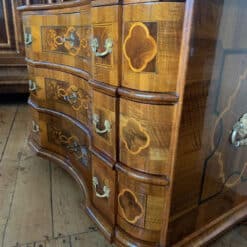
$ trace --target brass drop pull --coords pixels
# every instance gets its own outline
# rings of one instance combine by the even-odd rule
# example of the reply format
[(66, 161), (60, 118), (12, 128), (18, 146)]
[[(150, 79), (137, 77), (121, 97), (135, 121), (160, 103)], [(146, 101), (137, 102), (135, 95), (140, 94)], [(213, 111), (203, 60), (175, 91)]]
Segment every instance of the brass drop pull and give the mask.
[(29, 45), (32, 44), (32, 34), (30, 33), (24, 33), (24, 41), (25, 45)]
[(109, 120), (105, 120), (104, 123), (104, 129), (99, 129), (98, 127), (100, 120), (99, 115), (95, 114), (93, 114), (93, 123), (96, 133), (101, 134), (103, 134), (107, 133), (111, 131), (111, 124)]
[(37, 133), (40, 131), (39, 125), (35, 123), (37, 122), (33, 121), (32, 122), (32, 132)]
[(72, 92), (72, 93), (68, 95), (64, 95), (63, 98), (63, 99), (68, 102), (72, 105), (76, 104), (78, 100), (78, 96), (76, 92)]
[(103, 185), (103, 192), (104, 192), (103, 194), (99, 194), (97, 191), (97, 187), (99, 184), (97, 177), (94, 176), (93, 179), (93, 184), (95, 191), (96, 197), (103, 198), (109, 198), (110, 196), (110, 189), (109, 187), (105, 185), (104, 187)]
[(237, 148), (241, 146), (247, 145), (247, 113), (245, 113), (239, 120), (238, 122), (234, 124), (230, 139), (233, 146)]
[(31, 80), (29, 80), (29, 91), (32, 92), (36, 91), (37, 89), (37, 85), (35, 81)]
[(111, 53), (112, 51), (113, 42), (112, 39), (108, 38), (105, 41), (105, 45), (104, 43), (105, 50), (102, 52), (98, 52), (99, 45), (98, 40), (97, 38), (93, 38), (90, 43), (92, 50), (92, 51), (95, 55), (97, 57), (103, 57)]

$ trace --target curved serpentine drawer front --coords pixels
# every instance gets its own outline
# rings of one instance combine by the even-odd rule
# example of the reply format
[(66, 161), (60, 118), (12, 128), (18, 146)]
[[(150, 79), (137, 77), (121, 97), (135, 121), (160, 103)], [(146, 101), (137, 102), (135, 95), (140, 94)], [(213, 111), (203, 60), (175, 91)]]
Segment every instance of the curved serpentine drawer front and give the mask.
[(119, 128), (120, 144), (120, 162), (134, 169), (147, 173), (162, 175), (169, 175), (170, 166), (169, 168), (170, 154), (170, 146), (174, 108), (172, 105), (160, 105), (144, 104), (122, 99), (120, 99), (120, 124)]
[(64, 113), (76, 119), (90, 128), (91, 118), (91, 97), (90, 88), (87, 81), (81, 78), (72, 75), (68, 73), (60, 72), (60, 71), (37, 68), (30, 66), (28, 67), (30, 76), (29, 85), (31, 100), (40, 106), (46, 108), (60, 112)]
[(116, 98), (107, 95), (94, 90), (93, 89), (92, 104), (92, 119), (93, 129), (92, 133), (93, 137), (93, 145), (102, 152), (111, 158), (111, 159), (116, 160), (116, 154), (117, 150), (116, 145), (116, 111), (117, 107)]
[(90, 72), (91, 55), (90, 40), (91, 36), (90, 17), (90, 11), (89, 6), (85, 6), (78, 8), (71, 8), (67, 10), (63, 10), (58, 13), (55, 10), (51, 11), (43, 11), (36, 13), (28, 14), (28, 12), (23, 16), (24, 34), (25, 41), (26, 55), (28, 58), (39, 61), (71, 66), (85, 71)]
[(33, 121), (32, 132), (32, 138), (35, 133), (35, 141), (39, 139), (40, 143), (38, 143), (41, 147), (45, 149), (53, 152), (61, 156), (65, 159), (68, 159), (78, 171), (81, 175), (82, 173), (87, 185), (89, 190), (91, 190), (91, 154), (89, 150), (89, 138), (80, 128), (76, 126), (68, 120), (64, 118), (50, 115), (45, 113), (38, 112), (32, 108), (33, 116)]
[[(167, 201), (167, 187), (158, 185), (151, 184), (139, 181), (128, 176), (126, 173), (119, 171), (118, 174), (118, 196), (117, 194), (118, 207), (117, 224), (126, 232), (134, 238), (150, 242), (158, 242), (160, 237), (160, 231), (162, 226), (163, 220), (163, 210)], [(151, 246), (157, 246), (155, 244)]]
[(123, 56), (122, 67), (122, 86), (138, 90), (158, 92), (167, 92), (176, 91), (179, 59), (182, 31), (184, 11), (184, 3), (167, 2), (165, 3), (141, 4), (132, 4), (123, 6), (123, 48), (122, 52)]
[(115, 224), (115, 196), (116, 176), (116, 172), (102, 160), (94, 155), (92, 155), (92, 192), (92, 201), (94, 206), (101, 214), (112, 226)]

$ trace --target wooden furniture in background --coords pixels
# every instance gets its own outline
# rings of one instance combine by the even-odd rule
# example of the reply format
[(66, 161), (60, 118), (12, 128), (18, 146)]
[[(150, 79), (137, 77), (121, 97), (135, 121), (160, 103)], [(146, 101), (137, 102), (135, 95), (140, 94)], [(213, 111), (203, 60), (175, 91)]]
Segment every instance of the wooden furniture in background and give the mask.
[(25, 60), (25, 55), (23, 41), (23, 36), (21, 19), (19, 14), (16, 8), (16, 0), (0, 0), (0, 93), (28, 93), (28, 79), (27, 68)]
[(229, 0), (146, 1), (131, 0), (93, 1), (84, 0), (57, 2), (22, 1), (18, 9), (22, 11), (27, 60), (30, 78), (30, 103), (33, 115), (30, 145), (40, 155), (57, 162), (69, 172), (81, 186), (86, 198), (86, 210), (96, 223), (107, 239), (121, 246), (199, 246), (208, 242), (247, 216), (246, 183), (247, 173), (247, 145), (246, 62), (247, 37), (245, 25), (247, 21), (246, 13), (247, 3), (243, 0), (233, 2)]

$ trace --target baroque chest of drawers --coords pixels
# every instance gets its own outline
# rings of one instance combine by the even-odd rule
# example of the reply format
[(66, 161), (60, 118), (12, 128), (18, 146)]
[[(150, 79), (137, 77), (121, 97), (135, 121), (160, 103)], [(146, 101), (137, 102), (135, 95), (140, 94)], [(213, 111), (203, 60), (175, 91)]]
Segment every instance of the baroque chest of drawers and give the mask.
[(23, 27), (29, 75), (30, 103), (33, 118), (29, 144), (38, 154), (56, 162), (69, 172), (81, 187), (86, 199), (85, 206), (87, 212), (108, 240), (120, 246), (200, 246), (209, 242), (221, 233), (247, 216), (247, 114), (247, 84), (247, 35), (246, 30), (247, 18), (245, 1), (215, 0), (160, 1), (156, 0), (94, 0), (74, 1), (20, 1), (18, 9), (22, 12)]

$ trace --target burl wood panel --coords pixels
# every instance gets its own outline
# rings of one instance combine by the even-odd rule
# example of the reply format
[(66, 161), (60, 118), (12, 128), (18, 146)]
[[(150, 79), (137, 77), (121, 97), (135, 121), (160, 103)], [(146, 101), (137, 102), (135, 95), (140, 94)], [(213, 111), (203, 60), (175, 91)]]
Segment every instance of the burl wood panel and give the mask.
[(97, 52), (101, 53), (106, 50), (106, 40), (110, 39), (112, 42), (111, 52), (103, 56), (96, 56), (94, 52), (92, 52), (92, 69), (93, 79), (102, 82), (111, 84), (116, 86), (120, 84), (121, 68), (120, 50), (121, 48), (121, 21), (120, 21), (122, 10), (122, 6), (108, 6), (99, 8), (97, 7), (91, 9), (92, 17), (92, 35), (94, 39), (96, 38), (98, 42)]
[(120, 123), (119, 132), (120, 140), (119, 139), (120, 147), (120, 162), (134, 169), (148, 173), (160, 175), (166, 175), (169, 170), (170, 146), (170, 142), (174, 107), (166, 105), (151, 105), (138, 103), (120, 98)]
[(181, 39), (184, 11), (184, 3), (164, 3), (136, 4), (123, 6), (123, 44), (122, 57), (123, 61), (122, 82), (122, 86), (139, 90), (148, 91), (165, 92), (176, 91), (178, 67)]
[(26, 51), (26, 56), (34, 60), (70, 66), (90, 72), (91, 58), (90, 37), (91, 39), (90, 16), (90, 7), (86, 5), (82, 7), (59, 10), (54, 10), (49, 12), (45, 11), (36, 12), (31, 15), (28, 12), (23, 15), (24, 32), (27, 37), (31, 37), (30, 43), (25, 45)]
[[(98, 183), (95, 188), (93, 184), (92, 192), (93, 191), (92, 199), (94, 207), (99, 210), (103, 217), (105, 217), (113, 226), (115, 223), (115, 213), (116, 215), (115, 204), (116, 200), (115, 199), (116, 175), (116, 172), (102, 160), (94, 155), (92, 155), (92, 180), (96, 178)], [(109, 197), (100, 197), (98, 196), (103, 196), (106, 192), (104, 189), (104, 187), (109, 189)]]
[(126, 232), (133, 237), (142, 240), (152, 242), (158, 242), (159, 238), (160, 231), (162, 223), (162, 217), (163, 208), (166, 202), (166, 194), (167, 188), (163, 186), (154, 185), (138, 181), (130, 177), (126, 174), (119, 171), (118, 174), (118, 194), (117, 198), (118, 202), (118, 209), (117, 224)]
[(116, 151), (117, 153), (116, 146), (116, 113), (117, 105), (116, 98), (101, 93), (94, 90), (92, 100), (92, 126), (93, 146), (94, 146), (109, 157), (114, 160), (116, 160)]
[(88, 127), (92, 126), (91, 125), (91, 89), (88, 84), (87, 81), (79, 77), (66, 73), (54, 70), (45, 69), (39, 68), (35, 68), (29, 65), (30, 82), (29, 80), (30, 93), (32, 101), (42, 107), (57, 111), (62, 112), (76, 119)]

